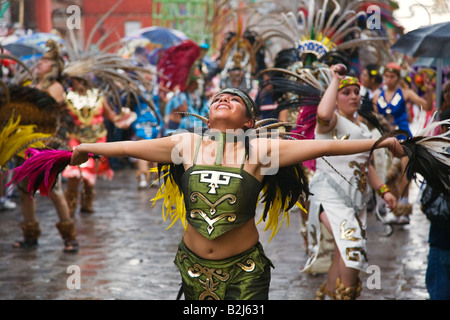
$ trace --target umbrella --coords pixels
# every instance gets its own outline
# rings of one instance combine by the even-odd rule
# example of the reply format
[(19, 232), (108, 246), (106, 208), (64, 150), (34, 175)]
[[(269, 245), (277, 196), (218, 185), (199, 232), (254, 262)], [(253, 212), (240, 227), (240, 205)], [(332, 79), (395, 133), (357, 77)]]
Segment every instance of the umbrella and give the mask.
[[(16, 61), (3, 57), (0, 60), (0, 66), (2, 65), (6, 67), (7, 67), (11, 65), (15, 65), (16, 63)], [(7, 56), (10, 55), (11, 57), (12, 53), (11, 52), (7, 50), (3, 47), (2, 49), (0, 46), (0, 54)]]
[[(419, 66), (426, 67), (436, 67), (439, 58), (432, 58), (426, 57), (422, 57), (420, 58), (414, 62), (414, 66), (421, 67)], [(443, 59), (443, 65), (447, 65), (450, 66), (450, 59)]]
[(131, 36), (140, 36), (148, 39), (150, 42), (162, 45), (163, 49), (166, 49), (175, 45), (179, 44), (188, 38), (183, 32), (173, 29), (155, 26), (151, 26), (146, 28), (140, 29), (132, 33)]
[(36, 45), (20, 43), (12, 43), (2, 46), (14, 55), (22, 60), (26, 60), (39, 57), (46, 51), (40, 47)]
[(51, 33), (46, 33), (38, 32), (32, 34), (23, 36), (16, 40), (15, 43), (19, 44), (23, 44), (37, 46), (41, 47), (42, 49), (46, 51), (46, 44), (47, 40), (54, 40), (62, 45), (64, 42), (62, 38), (56, 35)]
[(414, 57), (423, 57), (436, 58), (437, 73), (436, 98), (436, 108), (440, 108), (440, 102), (442, 77), (443, 59), (447, 59), (450, 58), (450, 22), (445, 22), (419, 28), (411, 31), (400, 37), (391, 49), (408, 55)]

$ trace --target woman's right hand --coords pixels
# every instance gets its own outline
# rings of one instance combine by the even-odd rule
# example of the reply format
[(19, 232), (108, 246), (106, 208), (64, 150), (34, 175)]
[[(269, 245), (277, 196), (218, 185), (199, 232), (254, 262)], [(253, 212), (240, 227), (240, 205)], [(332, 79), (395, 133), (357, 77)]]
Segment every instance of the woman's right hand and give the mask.
[(330, 67), (330, 69), (332, 77), (338, 79), (339, 81), (345, 78), (347, 70), (346, 66), (342, 64), (335, 64)]
[(81, 145), (78, 146), (73, 149), (73, 150), (71, 158), (70, 165), (79, 165), (84, 163), (88, 160), (89, 156), (89, 153), (87, 152), (83, 152), (80, 147)]

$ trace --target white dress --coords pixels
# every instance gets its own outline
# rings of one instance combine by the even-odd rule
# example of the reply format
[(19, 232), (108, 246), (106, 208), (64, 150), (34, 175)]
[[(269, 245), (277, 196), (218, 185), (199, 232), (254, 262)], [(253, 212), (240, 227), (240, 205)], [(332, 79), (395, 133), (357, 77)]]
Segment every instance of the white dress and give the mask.
[[(367, 268), (366, 243), (366, 204), (369, 198), (368, 174), (369, 152), (345, 156), (337, 156), (318, 158), (316, 162), (316, 170), (310, 182), (311, 197), (308, 218), (308, 249), (309, 257), (302, 272), (315, 273), (324, 273), (328, 272), (334, 250), (334, 238), (346, 266), (366, 272)], [(364, 123), (358, 125), (338, 114), (337, 124), (332, 131), (326, 134), (316, 134), (315, 139), (371, 139), (371, 132)], [(319, 219), (319, 214), (324, 209), (331, 224), (332, 236)]]

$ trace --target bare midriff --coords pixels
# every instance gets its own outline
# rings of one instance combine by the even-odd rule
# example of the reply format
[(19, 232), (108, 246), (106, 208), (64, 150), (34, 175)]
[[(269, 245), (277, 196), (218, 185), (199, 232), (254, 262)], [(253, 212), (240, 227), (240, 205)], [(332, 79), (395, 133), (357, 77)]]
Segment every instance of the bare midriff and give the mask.
[(253, 218), (241, 226), (231, 230), (212, 240), (206, 238), (196, 230), (188, 223), (184, 237), (184, 243), (190, 250), (203, 259), (216, 260), (225, 259), (242, 253), (256, 245), (259, 240), (259, 234)]

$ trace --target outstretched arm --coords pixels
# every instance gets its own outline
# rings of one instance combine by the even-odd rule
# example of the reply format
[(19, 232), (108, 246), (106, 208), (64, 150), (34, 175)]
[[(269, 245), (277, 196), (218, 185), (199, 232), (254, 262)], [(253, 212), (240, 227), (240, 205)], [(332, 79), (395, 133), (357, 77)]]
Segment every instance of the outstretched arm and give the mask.
[(174, 157), (179, 155), (183, 156), (182, 150), (187, 150), (184, 148), (191, 148), (191, 139), (195, 139), (192, 134), (187, 133), (178, 135), (156, 139), (148, 140), (111, 142), (103, 143), (84, 143), (74, 148), (70, 165), (78, 165), (87, 161), (89, 154), (99, 155), (107, 157), (131, 157), (159, 163), (169, 163), (174, 162)]
[[(299, 163), (308, 160), (317, 158), (323, 156), (330, 156), (349, 155), (369, 151), (377, 140), (373, 139), (357, 139), (353, 140), (279, 140), (278, 149), (271, 147), (271, 155), (275, 157), (278, 153), (279, 167), (287, 166)], [(395, 137), (384, 140), (376, 148), (390, 148), (398, 158), (406, 155), (402, 147)]]

